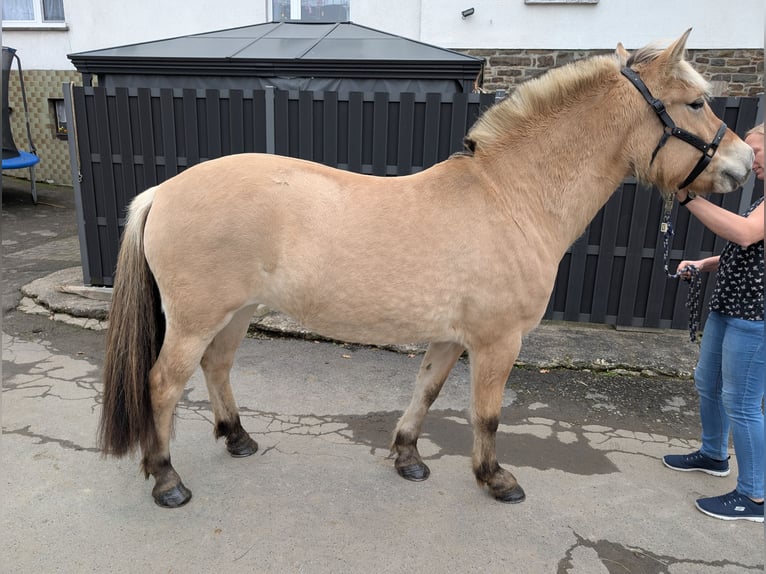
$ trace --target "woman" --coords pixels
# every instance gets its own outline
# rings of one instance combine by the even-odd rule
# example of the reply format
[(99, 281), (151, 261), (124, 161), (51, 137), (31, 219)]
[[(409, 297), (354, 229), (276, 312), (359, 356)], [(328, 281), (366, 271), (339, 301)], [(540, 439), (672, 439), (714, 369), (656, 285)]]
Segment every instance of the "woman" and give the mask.
[[(716, 476), (729, 475), (728, 449), (729, 431), (731, 430), (739, 470), (736, 489), (728, 494), (696, 500), (696, 507), (707, 515), (726, 520), (743, 519), (762, 523), (764, 519), (764, 417), (762, 409), (766, 372), (764, 368), (764, 198), (757, 199), (743, 216), (721, 208), (706, 200), (681, 190), (677, 195), (680, 205), (684, 206), (709, 229), (728, 241), (720, 255), (696, 261), (682, 261), (677, 269), (692, 265), (702, 272), (718, 271), (694, 377), (700, 400), (700, 414), (702, 426), (702, 447), (691, 454), (664, 456), (663, 461), (668, 468), (680, 471), (700, 471)], [(755, 152), (753, 171), (757, 179), (764, 179), (764, 123), (747, 132), (745, 140)]]

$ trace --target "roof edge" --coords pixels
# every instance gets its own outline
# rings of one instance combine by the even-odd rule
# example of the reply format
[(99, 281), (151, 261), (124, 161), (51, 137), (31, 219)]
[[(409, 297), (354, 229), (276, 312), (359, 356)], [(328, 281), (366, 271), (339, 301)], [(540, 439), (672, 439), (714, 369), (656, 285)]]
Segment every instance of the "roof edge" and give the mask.
[[(264, 33), (255, 37), (253, 41), (260, 39), (276, 28), (283, 26), (297, 26), (334, 25), (332, 31), (336, 30), (340, 25), (347, 25), (381, 34), (432, 49), (436, 49), (445, 53), (452, 54), (466, 60), (473, 60), (483, 65), (484, 59), (451, 49), (438, 46), (380, 30), (348, 21), (332, 23), (324, 22), (312, 22), (273, 21), (205, 32), (196, 33), (142, 42), (78, 52), (67, 54), (67, 58), (81, 71), (78, 64), (90, 60), (98, 60), (107, 61), (122, 57), (111, 55), (106, 56), (98, 54), (104, 52), (131, 48), (186, 38), (199, 37), (251, 28), (264, 27)], [(130, 56), (129, 59), (138, 62), (147, 62), (151, 60), (163, 60), (177, 62), (183, 62), (185, 58), (157, 57), (142, 57)], [(244, 61), (262, 61), (248, 58)], [(354, 60), (368, 62), (377, 60)], [(320, 38), (317, 43), (321, 42)]]

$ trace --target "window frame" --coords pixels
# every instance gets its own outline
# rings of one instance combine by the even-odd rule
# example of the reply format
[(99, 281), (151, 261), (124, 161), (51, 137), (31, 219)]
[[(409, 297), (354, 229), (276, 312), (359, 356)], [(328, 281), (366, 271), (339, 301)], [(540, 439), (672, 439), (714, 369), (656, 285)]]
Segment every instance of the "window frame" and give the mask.
[(65, 106), (65, 100), (62, 98), (50, 98), (48, 101), (52, 112), (54, 136), (59, 139), (68, 140), (68, 129)]
[(2, 30), (68, 30), (68, 25), (66, 19), (66, 13), (64, 10), (64, 0), (61, 0), (62, 6), (62, 11), (64, 11), (64, 20), (53, 20), (49, 21), (43, 19), (44, 12), (43, 5), (43, 0), (29, 0), (32, 5), (34, 20), (2, 20)]
[[(337, 20), (316, 20), (304, 18), (302, 10), (303, 8), (301, 0), (286, 0), (290, 7), (291, 14), (290, 18), (284, 19), (278, 19), (276, 15), (275, 6), (278, 0), (269, 0), (268, 7), (272, 22), (305, 22), (328, 23), (334, 22)], [(347, 12), (347, 21), (351, 21), (351, 8), (352, 0), (344, 0), (334, 1), (330, 0), (324, 4), (327, 5), (338, 4), (346, 6)], [(296, 8), (300, 10), (300, 17), (298, 18), (293, 17), (293, 13)]]

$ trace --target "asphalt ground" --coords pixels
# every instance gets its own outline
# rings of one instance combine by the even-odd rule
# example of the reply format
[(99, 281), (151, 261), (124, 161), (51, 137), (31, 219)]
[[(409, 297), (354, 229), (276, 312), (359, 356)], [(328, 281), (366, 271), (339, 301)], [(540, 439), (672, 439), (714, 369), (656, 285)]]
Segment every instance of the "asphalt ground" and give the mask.
[(530, 334), (508, 382), (498, 440), (499, 461), (517, 476), (528, 497), (519, 505), (499, 504), (477, 487), (470, 470), (469, 364), (461, 359), (428, 416), (419, 447), (433, 474), (425, 483), (411, 483), (397, 477), (388, 449), (392, 429), (409, 400), (420, 357), (418, 347), (391, 350), (320, 340), (278, 315), (259, 317), (241, 348), (231, 377), (244, 425), (261, 446), (253, 457), (233, 460), (212, 438), (212, 415), (201, 373), (195, 373), (178, 408), (172, 462), (194, 495), (188, 506), (170, 511), (155, 506), (135, 458), (104, 459), (94, 444), (100, 403), (104, 311), (109, 303), (102, 290), (83, 290), (72, 189), (38, 185), (39, 203), (32, 206), (27, 183), (4, 176), (2, 216), (3, 354), (2, 444), (0, 449), (3, 489), (0, 542), (0, 572), (419, 572), (609, 573), (754, 572), (763, 570), (764, 528), (760, 524), (720, 521), (702, 515), (692, 506), (696, 498), (724, 493), (734, 488), (736, 468), (728, 478), (668, 471), (660, 462), (664, 454), (695, 449), (699, 432), (696, 396), (690, 377), (698, 351), (681, 331), (619, 331), (609, 327), (546, 323)]

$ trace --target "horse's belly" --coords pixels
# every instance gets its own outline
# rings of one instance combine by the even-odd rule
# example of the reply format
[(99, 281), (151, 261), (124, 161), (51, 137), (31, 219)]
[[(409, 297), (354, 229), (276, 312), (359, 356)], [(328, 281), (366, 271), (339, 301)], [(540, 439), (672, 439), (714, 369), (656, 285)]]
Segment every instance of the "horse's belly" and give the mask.
[(388, 291), (385, 287), (377, 288), (373, 285), (348, 285), (345, 290), (330, 287), (322, 289), (299, 287), (289, 293), (283, 292), (277, 297), (269, 297), (266, 305), (287, 314), (313, 332), (334, 339), (365, 344), (394, 344), (417, 343), (438, 340), (462, 340), (462, 332), (454, 305), (440, 297), (438, 293), (422, 293), (415, 295), (405, 291), (396, 294)]

